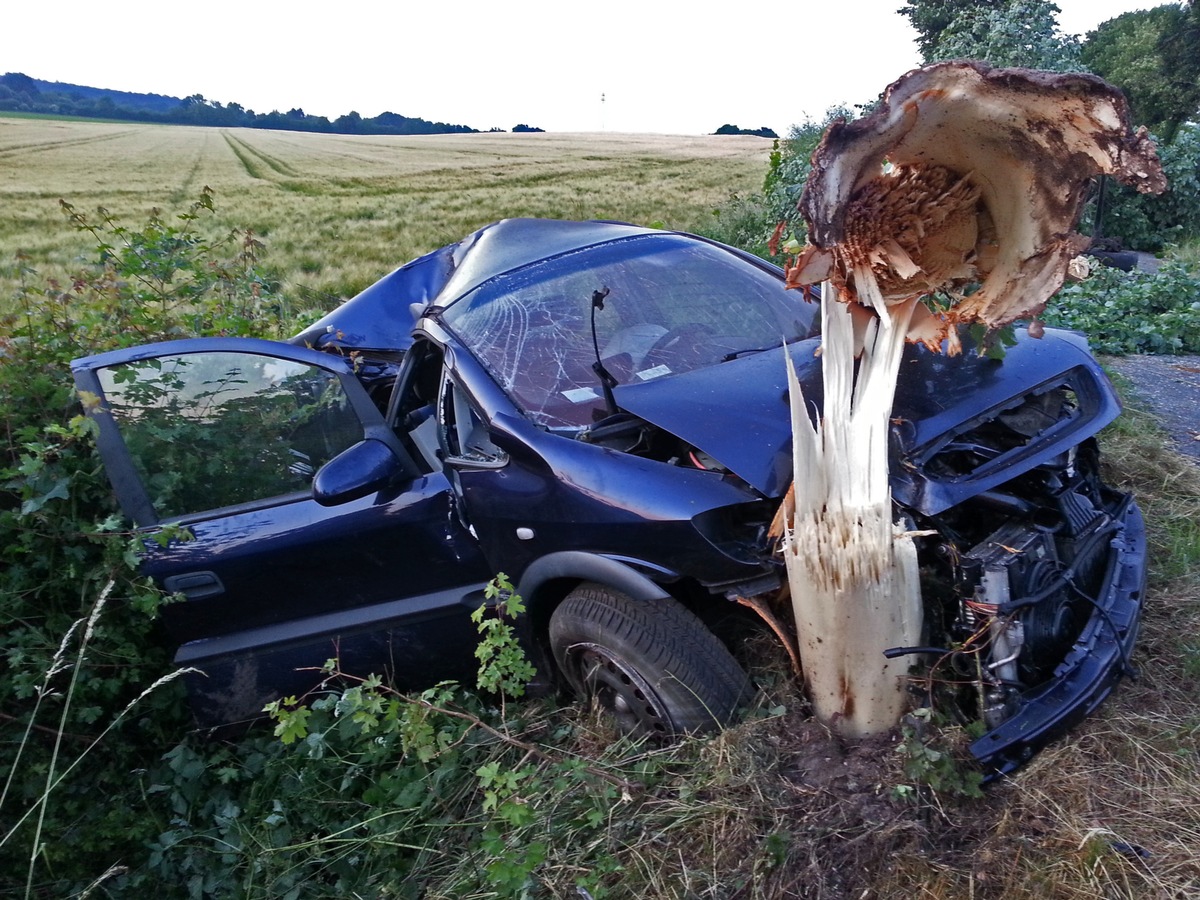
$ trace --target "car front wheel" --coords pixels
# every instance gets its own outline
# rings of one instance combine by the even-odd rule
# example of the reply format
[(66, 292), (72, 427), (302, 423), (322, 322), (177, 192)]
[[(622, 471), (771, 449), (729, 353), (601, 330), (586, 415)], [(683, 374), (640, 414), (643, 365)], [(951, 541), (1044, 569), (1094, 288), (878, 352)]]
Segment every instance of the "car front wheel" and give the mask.
[(687, 731), (711, 730), (727, 724), (751, 693), (749, 678), (719, 639), (691, 612), (671, 598), (636, 600), (602, 585), (588, 583), (576, 588), (553, 613), (550, 624), (550, 637), (555, 660), (575, 693), (596, 701), (616, 718), (619, 727), (627, 733), (668, 738)]

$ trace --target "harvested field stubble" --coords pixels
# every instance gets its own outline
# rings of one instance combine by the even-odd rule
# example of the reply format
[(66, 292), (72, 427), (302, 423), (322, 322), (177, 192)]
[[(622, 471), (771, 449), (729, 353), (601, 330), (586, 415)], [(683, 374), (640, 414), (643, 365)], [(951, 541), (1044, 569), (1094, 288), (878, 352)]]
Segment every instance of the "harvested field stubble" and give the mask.
[(0, 118), (0, 287), (6, 300), (11, 294), (14, 253), (24, 251), (38, 269), (66, 268), (90, 243), (68, 229), (57, 205), (61, 197), (86, 214), (101, 205), (126, 222), (139, 223), (153, 206), (170, 215), (185, 208), (207, 184), (216, 193), (215, 227), (248, 227), (267, 240), (269, 264), (282, 273), (285, 286), (334, 298), (348, 296), (415, 256), (459, 238), (483, 224), (504, 217), (607, 218), (693, 230), (733, 193), (758, 190), (772, 142), (758, 137), (503, 133), (404, 137), (331, 135), (256, 130)]

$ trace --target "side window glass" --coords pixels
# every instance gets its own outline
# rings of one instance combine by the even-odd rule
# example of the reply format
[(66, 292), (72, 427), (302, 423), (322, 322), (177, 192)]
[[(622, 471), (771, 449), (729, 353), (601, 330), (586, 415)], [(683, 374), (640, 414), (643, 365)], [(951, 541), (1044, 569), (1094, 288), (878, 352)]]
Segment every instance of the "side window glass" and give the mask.
[(364, 437), (364, 430), (335, 374), (314, 366), (273, 357), (233, 352), (211, 352), (179, 355), (129, 362), (98, 371), (107, 406), (118, 426), (136, 468), (159, 516), (166, 518), (257, 501), (308, 490), (317, 468)]
[(507, 454), (492, 442), (483, 419), (476, 411), (464, 391), (451, 380), (445, 379), (440, 412), (441, 425), (440, 432), (443, 460), (463, 466), (481, 468), (499, 468), (508, 462)]

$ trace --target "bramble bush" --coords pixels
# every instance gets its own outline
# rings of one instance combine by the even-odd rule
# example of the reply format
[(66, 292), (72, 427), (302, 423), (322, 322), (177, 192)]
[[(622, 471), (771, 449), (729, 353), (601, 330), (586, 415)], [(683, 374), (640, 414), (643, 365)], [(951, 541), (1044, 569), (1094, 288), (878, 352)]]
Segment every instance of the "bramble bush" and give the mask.
[(629, 851), (629, 841), (611, 833), (613, 809), (668, 777), (672, 761), (618, 738), (587, 760), (578, 752), (580, 725), (533, 701), (510, 705), (534, 674), (508, 621), (524, 612), (522, 603), (502, 574), (488, 587), (489, 604), (475, 612), (480, 637), (478, 692), (448, 681), (413, 696), (397, 693), (378, 677), (356, 678), (340, 672), (336, 658), (325, 664), (326, 682), (308, 697), (277, 700), (266, 708), (275, 723), (274, 738), (259, 733), (222, 745), (191, 738), (171, 749), (154, 769), (140, 778), (159, 823), (144, 864), (113, 879), (119, 890), (135, 896), (173, 884), (179, 896), (269, 898), (541, 896), (621, 897), (619, 852)]
[(214, 202), (207, 188), (190, 208), (170, 221), (154, 210), (143, 227), (131, 228), (103, 209), (91, 217), (62, 202), (69, 225), (94, 237), (97, 254), (68, 278), (43, 279), (26, 256), (17, 257), (21, 288), (0, 316), (0, 603), (0, 723), (7, 738), (0, 746), (0, 768), (5, 778), (0, 803), (0, 894), (63, 896), (105, 872), (116, 861), (140, 858), (155, 828), (132, 772), (149, 768), (185, 729), (179, 687), (167, 681), (148, 694), (142, 693), (170, 672), (169, 659), (153, 633), (160, 594), (136, 573), (138, 545), (116, 509), (93, 442), (94, 428), (75, 398), (68, 365), (73, 357), (149, 341), (213, 334), (278, 336), (291, 328), (290, 314), (259, 258), (263, 247), (249, 232), (207, 236), (204, 226)]
[(1179, 263), (1167, 263), (1156, 273), (1128, 272), (1097, 266), (1085, 281), (1066, 284), (1050, 302), (1043, 316), (1046, 325), (1077, 330), (1086, 334), (1094, 352), (1119, 355), (1134, 353), (1163, 354), (1200, 354), (1200, 276)]

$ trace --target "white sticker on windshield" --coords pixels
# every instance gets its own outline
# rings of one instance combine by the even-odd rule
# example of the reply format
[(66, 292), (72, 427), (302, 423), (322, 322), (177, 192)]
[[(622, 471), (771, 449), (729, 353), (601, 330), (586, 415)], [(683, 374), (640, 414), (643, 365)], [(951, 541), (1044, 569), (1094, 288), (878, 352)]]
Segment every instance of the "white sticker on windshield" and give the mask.
[(649, 369), (640, 371), (636, 373), (637, 377), (642, 380), (649, 380), (666, 375), (671, 374), (671, 369), (666, 365), (659, 365)]
[(583, 387), (562, 391), (563, 396), (573, 403), (582, 403), (600, 398), (594, 389), (587, 387)]

